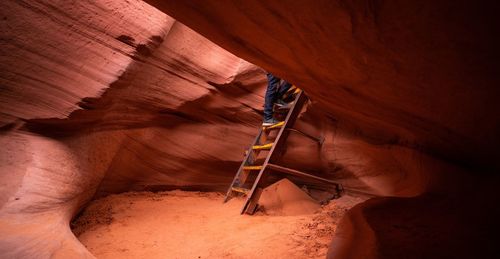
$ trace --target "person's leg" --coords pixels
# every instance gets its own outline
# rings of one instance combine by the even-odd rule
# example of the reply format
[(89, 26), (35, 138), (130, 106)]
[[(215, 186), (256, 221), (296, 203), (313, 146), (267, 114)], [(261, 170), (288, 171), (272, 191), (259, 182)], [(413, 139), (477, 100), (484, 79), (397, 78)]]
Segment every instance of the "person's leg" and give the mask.
[(279, 90), (278, 91), (277, 98), (282, 98), (287, 91), (291, 88), (292, 84), (286, 81), (283, 81), (285, 82), (281, 85)]
[(269, 73), (267, 74), (268, 84), (265, 96), (264, 111), (264, 121), (268, 121), (273, 119), (273, 105), (277, 97), (277, 89), (280, 79)]

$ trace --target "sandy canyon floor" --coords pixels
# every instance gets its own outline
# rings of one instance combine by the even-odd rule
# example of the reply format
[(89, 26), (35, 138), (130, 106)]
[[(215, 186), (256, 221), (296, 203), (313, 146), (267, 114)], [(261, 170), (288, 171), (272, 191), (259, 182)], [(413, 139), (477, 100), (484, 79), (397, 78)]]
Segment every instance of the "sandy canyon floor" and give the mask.
[(245, 199), (235, 198), (226, 203), (222, 203), (223, 195), (219, 193), (195, 192), (175, 191), (156, 193), (145, 192), (114, 195), (93, 201), (72, 224), (73, 230), (83, 244), (98, 258), (324, 258), (338, 222), (347, 210), (364, 199), (358, 197), (344, 196), (318, 208), (313, 213), (304, 205), (291, 210), (260, 211), (252, 216), (238, 214)]

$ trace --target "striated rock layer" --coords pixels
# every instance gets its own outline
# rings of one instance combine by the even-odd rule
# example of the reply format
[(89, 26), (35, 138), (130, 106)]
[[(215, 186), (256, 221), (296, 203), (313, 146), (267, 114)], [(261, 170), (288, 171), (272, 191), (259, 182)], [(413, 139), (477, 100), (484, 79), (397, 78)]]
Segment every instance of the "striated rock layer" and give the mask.
[[(322, 119), (324, 134), (333, 136), (319, 153), (324, 158), (326, 170), (346, 184), (346, 188), (386, 196), (414, 197), (410, 198), (383, 198), (367, 202), (351, 211), (333, 242), (330, 256), (337, 258), (424, 258), (491, 257), (498, 251), (490, 239), (497, 233), (499, 224), (494, 220), (500, 213), (495, 206), (500, 196), (490, 191), (499, 180), (495, 175), (499, 168), (500, 119), (498, 59), (500, 39), (495, 33), (500, 6), (491, 0), (479, 4), (451, 1), (309, 1), (268, 2), (260, 1), (228, 2), (213, 1), (207, 2), (146, 0), (167, 13), (232, 52), (301, 86), (327, 117), (336, 118), (334, 122)], [(300, 143), (288, 149), (288, 154), (316, 157)], [(319, 121), (312, 116), (310, 121)]]
[(177, 188), (204, 190), (224, 190), (240, 163), (243, 151), (253, 139), (260, 121), (265, 79), (263, 71), (240, 57), (285, 78), (306, 90), (312, 101), (295, 127), (325, 139), (323, 146), (292, 132), (281, 164), (340, 181), (347, 191), (382, 196), (357, 206), (346, 215), (330, 249), (330, 256), (339, 258), (412, 257), (488, 257), (496, 252), (490, 235), (498, 230), (498, 195), (492, 191), (498, 181), (494, 176), (499, 167), (500, 125), (496, 66), (499, 41), (495, 34), (497, 5), (443, 1), (396, 2), (388, 1), (291, 1), (285, 4), (274, 2), (169, 1), (149, 0), (158, 10), (138, 0), (120, 1), (7, 0), (0, 2), (0, 144), (3, 148), (0, 160), (0, 257), (93, 257), (70, 232), (69, 221), (92, 197), (132, 190), (159, 190)]
[(185, 26), (141, 1), (87, 1), (69, 2), (48, 0), (44, 1), (5, 1), (1, 2), (2, 59), (0, 103), (1, 142), (2, 146), (0, 180), (0, 258), (94, 257), (76, 240), (69, 227), (69, 221), (92, 197), (132, 190), (156, 190), (176, 188), (211, 190), (225, 189), (241, 159), (243, 151), (255, 134), (255, 126), (259, 123), (265, 77), (261, 70), (217, 46)]

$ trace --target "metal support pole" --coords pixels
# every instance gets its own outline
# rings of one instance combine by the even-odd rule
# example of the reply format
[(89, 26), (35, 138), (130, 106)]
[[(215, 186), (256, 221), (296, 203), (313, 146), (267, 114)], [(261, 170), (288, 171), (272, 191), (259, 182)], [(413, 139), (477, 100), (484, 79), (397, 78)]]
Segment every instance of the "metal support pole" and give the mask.
[(296, 129), (290, 128), (285, 129), (291, 131), (293, 131), (302, 134), (302, 135), (307, 137), (317, 142), (318, 142), (319, 145), (322, 145), (324, 143), (325, 139), (325, 137), (323, 136), (319, 137), (315, 137), (311, 135)]

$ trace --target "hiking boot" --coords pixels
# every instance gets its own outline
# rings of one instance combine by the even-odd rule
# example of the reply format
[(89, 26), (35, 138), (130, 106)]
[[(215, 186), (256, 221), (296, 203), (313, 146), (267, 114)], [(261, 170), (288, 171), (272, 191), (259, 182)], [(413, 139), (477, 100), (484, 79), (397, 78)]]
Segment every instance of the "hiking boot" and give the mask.
[(281, 121), (275, 120), (277, 119), (271, 118), (273, 119), (265, 120), (264, 121), (262, 125), (262, 126), (267, 127), (267, 126), (271, 126), (280, 122)]
[(294, 102), (295, 101), (289, 102), (285, 102), (284, 100), (280, 99), (278, 99), (275, 103), (278, 107), (280, 109), (287, 109), (291, 108)]

